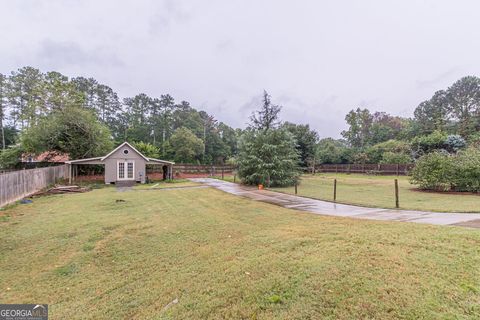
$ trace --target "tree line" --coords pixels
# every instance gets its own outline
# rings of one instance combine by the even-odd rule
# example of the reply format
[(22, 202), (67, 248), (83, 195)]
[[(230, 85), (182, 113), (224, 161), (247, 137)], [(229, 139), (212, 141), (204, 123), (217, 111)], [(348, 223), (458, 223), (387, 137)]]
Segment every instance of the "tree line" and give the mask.
[(349, 128), (341, 133), (342, 139), (325, 138), (319, 141), (317, 148), (317, 160), (321, 163), (410, 163), (414, 162), (423, 155), (436, 151), (455, 153), (462, 149), (476, 145), (480, 142), (480, 78), (473, 76), (468, 76), (460, 79), (446, 89), (435, 92), (430, 99), (422, 102), (415, 108), (413, 118), (394, 116), (382, 111), (372, 112), (366, 108), (357, 108), (350, 111), (345, 118)]
[(19, 152), (39, 153), (43, 151), (55, 151), (67, 153), (73, 158), (95, 156), (109, 148), (124, 141), (147, 144), (150, 151), (161, 157), (182, 162), (213, 163), (221, 163), (235, 154), (238, 131), (219, 121), (205, 111), (198, 111), (186, 101), (176, 102), (171, 95), (165, 94), (158, 97), (151, 97), (143, 93), (122, 99), (118, 95), (112, 88), (92, 78), (77, 77), (71, 78), (54, 71), (43, 73), (34, 67), (24, 67), (7, 75), (0, 74), (0, 123), (1, 147), (4, 151), (10, 146), (16, 145)]
[(56, 71), (44, 72), (32, 67), (23, 67), (6, 75), (0, 74), (0, 132), (2, 152), (0, 158), (3, 167), (13, 166), (24, 153), (38, 154), (45, 151), (51, 151), (69, 154), (71, 159), (98, 156), (124, 141), (129, 141), (150, 156), (188, 163), (215, 164), (232, 163), (238, 159), (241, 136), (251, 134), (253, 127), (259, 132), (282, 128), (293, 136), (295, 148), (299, 156), (298, 165), (303, 167), (324, 163), (411, 163), (423, 155), (437, 150), (452, 153), (480, 142), (480, 79), (473, 76), (463, 77), (446, 89), (435, 92), (431, 98), (421, 103), (416, 107), (412, 118), (396, 116), (381, 111), (373, 112), (366, 108), (354, 108), (344, 117), (349, 128), (341, 133), (342, 139), (322, 138), (307, 124), (297, 124), (279, 121), (280, 108), (275, 109), (268, 92), (264, 92), (258, 113), (250, 119), (250, 125), (245, 129), (234, 129), (204, 111), (199, 111), (186, 101), (177, 102), (170, 94), (151, 97), (143, 93), (121, 99), (113, 89), (93, 78), (77, 77), (70, 78)]
[[(232, 128), (204, 111), (199, 111), (186, 101), (177, 102), (170, 94), (164, 94), (159, 97), (151, 97), (144, 93), (122, 99), (112, 88), (92, 78), (78, 77), (71, 78), (56, 71), (44, 72), (32, 67), (24, 67), (5, 75), (0, 73), (0, 127), (1, 145), (0, 162), (2, 167), (15, 166), (24, 154), (39, 154), (48, 150), (51, 154), (66, 153), (73, 159), (99, 156), (124, 141), (129, 141), (149, 156), (187, 163), (220, 164), (233, 161), (238, 152), (238, 142), (240, 137), (246, 130)], [(296, 136), (303, 166), (314, 157), (318, 134), (307, 125), (298, 125), (287, 122), (281, 124)]]

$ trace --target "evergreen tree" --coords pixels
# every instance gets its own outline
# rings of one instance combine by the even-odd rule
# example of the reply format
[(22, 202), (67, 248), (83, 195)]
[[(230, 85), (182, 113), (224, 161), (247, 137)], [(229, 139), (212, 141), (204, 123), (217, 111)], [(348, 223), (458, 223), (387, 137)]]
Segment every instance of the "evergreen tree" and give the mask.
[(272, 105), (268, 94), (264, 91), (263, 104), (260, 110), (253, 114), (251, 118), (251, 123), (249, 127), (242, 136), (239, 143), (239, 152), (237, 157), (238, 171), (240, 177), (244, 183), (251, 184), (263, 184), (267, 186), (284, 186), (293, 185), (297, 180), (300, 173), (298, 169), (299, 161), (299, 156), (296, 146), (296, 141), (293, 135), (285, 127), (277, 128), (280, 122), (278, 118), (281, 107)]
[(280, 112), (282, 107), (271, 103), (271, 97), (264, 89), (263, 96), (263, 104), (259, 110), (253, 113), (250, 118), (251, 122), (251, 127), (258, 130), (263, 130), (274, 129), (278, 126), (280, 122), (278, 116)]
[(39, 70), (31, 67), (25, 67), (20, 69), (16, 72), (12, 72), (8, 82), (8, 89), (7, 93), (8, 99), (11, 109), (12, 120), (15, 127), (19, 124), (22, 129), (34, 124), (40, 116), (46, 113), (46, 107), (43, 95), (44, 91), (44, 76)]
[(296, 143), (292, 134), (284, 128), (279, 129), (259, 130), (248, 130), (241, 138), (239, 144), (239, 153), (237, 158), (238, 168), (238, 174), (244, 183), (253, 185), (262, 184), (268, 187), (273, 186), (286, 186), (293, 185), (297, 180), (300, 174), (298, 168), (299, 156), (296, 147)]

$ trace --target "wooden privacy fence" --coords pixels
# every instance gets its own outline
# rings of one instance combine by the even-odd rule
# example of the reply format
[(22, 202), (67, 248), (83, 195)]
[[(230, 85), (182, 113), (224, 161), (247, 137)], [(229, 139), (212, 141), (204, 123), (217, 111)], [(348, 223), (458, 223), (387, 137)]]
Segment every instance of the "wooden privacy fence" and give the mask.
[(65, 164), (60, 166), (48, 167), (42, 168), (22, 170), (0, 174), (0, 207), (28, 196), (46, 187), (50, 184), (54, 183), (61, 178), (66, 178), (68, 174), (68, 171)]
[(323, 164), (315, 166), (315, 172), (321, 172), (350, 173), (363, 173), (370, 174), (393, 175), (406, 175), (414, 166), (414, 164)]
[[(188, 174), (196, 174), (217, 175), (221, 175), (222, 171), (225, 173), (231, 173), (237, 169), (233, 166), (227, 165), (205, 165), (183, 164), (175, 164), (173, 167), (174, 174), (179, 174), (183, 173)], [(147, 166), (147, 174), (152, 173), (159, 172), (162, 170), (161, 166), (153, 166), (151, 167)]]

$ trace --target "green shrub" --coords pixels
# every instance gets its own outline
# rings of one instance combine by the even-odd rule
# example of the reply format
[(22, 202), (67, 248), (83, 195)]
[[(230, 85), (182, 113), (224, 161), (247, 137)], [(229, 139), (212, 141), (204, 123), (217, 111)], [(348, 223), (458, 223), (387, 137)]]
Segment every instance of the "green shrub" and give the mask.
[(465, 150), (459, 151), (456, 155), (452, 155), (442, 152), (435, 152), (425, 155), (418, 159), (415, 167), (412, 171), (411, 182), (418, 185), (422, 189), (445, 191), (453, 190), (455, 191), (480, 192), (480, 150), (476, 148), (472, 147)]
[(19, 164), (23, 153), (24, 153), (24, 149), (19, 145), (15, 146), (11, 146), (8, 148), (4, 150), (0, 150), (0, 169), (10, 169), (15, 168), (16, 165)]
[(476, 192), (480, 191), (480, 150), (476, 148), (469, 148), (458, 153), (453, 162), (454, 166), (453, 183), (453, 188), (457, 191), (463, 191)]
[(414, 168), (411, 173), (411, 182), (419, 186), (419, 188), (424, 189), (443, 191), (447, 191), (451, 189), (454, 179), (454, 161), (453, 156), (440, 152), (433, 152), (423, 156), (418, 159)]

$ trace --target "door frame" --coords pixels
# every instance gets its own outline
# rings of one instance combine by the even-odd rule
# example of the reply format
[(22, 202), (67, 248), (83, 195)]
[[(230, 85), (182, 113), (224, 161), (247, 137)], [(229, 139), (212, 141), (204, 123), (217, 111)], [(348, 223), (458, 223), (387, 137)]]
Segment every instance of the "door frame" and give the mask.
[[(117, 160), (116, 169), (117, 177), (117, 181), (133, 180), (137, 179), (135, 177), (135, 161), (133, 160)], [(124, 177), (122, 178), (119, 177), (119, 164), (122, 163), (124, 164)], [(132, 169), (132, 178), (128, 178), (128, 163), (132, 163), (133, 164)]]

